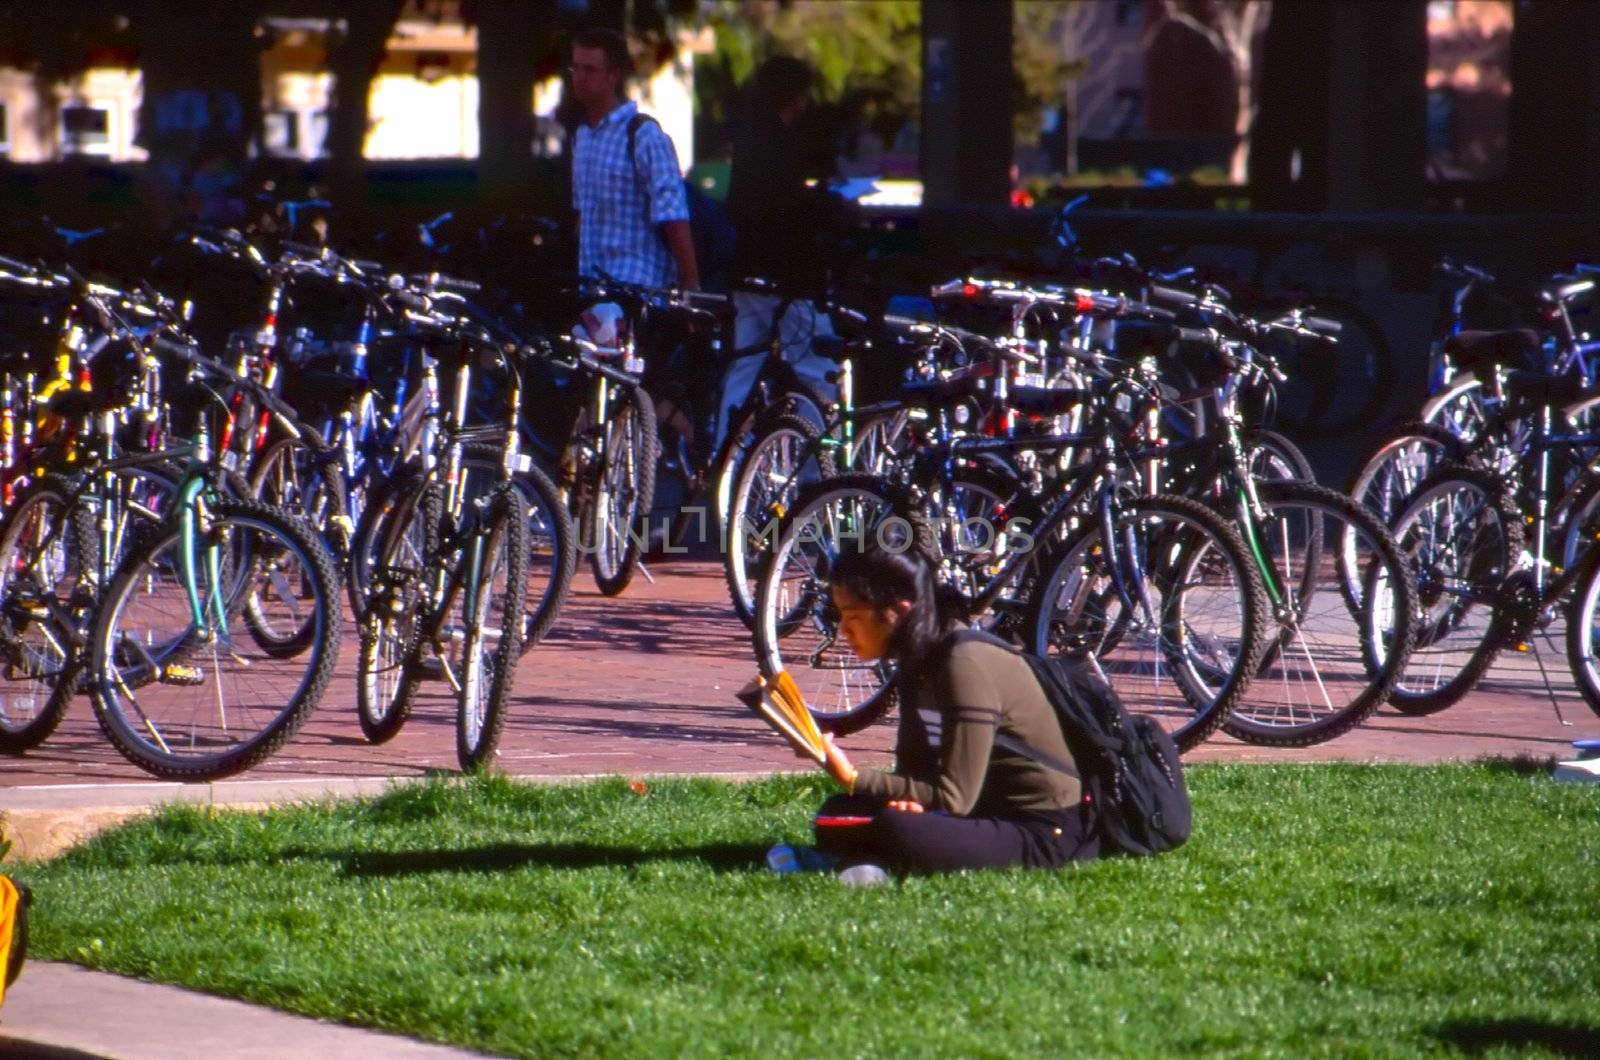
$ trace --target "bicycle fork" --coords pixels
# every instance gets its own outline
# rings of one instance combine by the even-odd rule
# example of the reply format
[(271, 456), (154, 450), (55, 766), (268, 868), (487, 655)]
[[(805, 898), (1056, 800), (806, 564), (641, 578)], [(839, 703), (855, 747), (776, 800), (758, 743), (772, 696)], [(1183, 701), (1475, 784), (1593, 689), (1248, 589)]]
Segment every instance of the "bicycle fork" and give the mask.
[(200, 495), (205, 487), (204, 481), (196, 476), (183, 484), (179, 496), (180, 540), (179, 567), (192, 623), (204, 642), (208, 642), (220, 634), (225, 637), (228, 632), (225, 606), (222, 595), (221, 579), (220, 548), (216, 542), (208, 540), (205, 546), (204, 564), (207, 581), (207, 601), (214, 624), (208, 623), (201, 602), (197, 577), (198, 569), (196, 553), (198, 532), (210, 533), (202, 524), (206, 515)]

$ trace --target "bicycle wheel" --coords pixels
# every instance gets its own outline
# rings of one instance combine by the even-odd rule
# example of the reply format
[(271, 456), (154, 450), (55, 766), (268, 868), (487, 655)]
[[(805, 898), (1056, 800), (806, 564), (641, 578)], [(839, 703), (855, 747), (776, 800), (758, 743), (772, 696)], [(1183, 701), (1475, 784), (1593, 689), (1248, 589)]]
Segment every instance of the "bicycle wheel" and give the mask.
[(326, 458), (325, 452), (294, 439), (285, 438), (271, 445), (257, 462), (249, 480), (251, 496), (267, 504), (283, 509), (288, 515), (302, 519), (321, 534), (331, 554), (342, 561), (348, 554), (354, 529), (349, 515), (348, 496), (338, 463)]
[(1392, 525), (1404, 504), (1427, 477), (1446, 463), (1463, 463), (1466, 458), (1466, 447), (1458, 437), (1441, 425), (1417, 422), (1403, 425), (1360, 466), (1353, 476), (1346, 492), (1357, 503), (1368, 509), (1387, 525)]
[(1591, 558), (1588, 571), (1578, 581), (1566, 615), (1566, 646), (1569, 665), (1579, 692), (1592, 710), (1600, 716), (1600, 565)]
[(1466, 443), (1476, 440), (1493, 417), (1488, 405), (1489, 398), (1480, 379), (1473, 375), (1463, 373), (1456, 376), (1444, 388), (1426, 401), (1419, 415), (1423, 423), (1443, 428), (1450, 434)]
[(583, 545), (591, 551), (591, 566), (597, 586), (607, 597), (621, 594), (632, 579), (643, 547), (642, 523), (653, 500), (659, 441), (654, 407), (648, 395), (638, 386), (614, 387), (602, 456), (595, 471)]
[(1249, 522), (1249, 537), (1263, 568), (1272, 574), (1266, 589), (1278, 621), (1258, 672), (1223, 723), (1224, 731), (1244, 741), (1271, 746), (1306, 746), (1332, 739), (1362, 723), (1388, 697), (1414, 646), (1415, 584), (1388, 531), (1369, 513), (1341, 494), (1308, 483), (1274, 482), (1257, 486), (1266, 518)]
[(869, 417), (855, 426), (854, 441), (848, 460), (848, 470), (865, 474), (883, 475), (908, 452), (914, 443), (910, 429), (912, 422), (908, 409), (899, 409)]
[(527, 583), (528, 509), (519, 490), (505, 486), (484, 500), (485, 515), (480, 530), (462, 550), (460, 585), (456, 595), (459, 605), (461, 636), (450, 636), (451, 643), (462, 642), (458, 668), (457, 754), (462, 769), (469, 771), (483, 766), (494, 753), (502, 730), (520, 648)]
[(386, 491), (382, 503), (373, 504), (364, 515), (358, 551), (368, 572), (363, 604), (358, 617), (357, 716), (364, 737), (373, 744), (384, 743), (396, 735), (409, 717), (419, 685), (413, 678), (419, 666), (420, 638), (427, 604), (428, 580), (434, 568), (442, 509), (441, 488), (416, 479), (413, 490)]
[[(526, 574), (525, 613), (520, 643), (523, 654), (539, 643), (557, 619), (568, 594), (576, 566), (577, 546), (572, 520), (556, 486), (538, 466), (531, 465), (511, 480), (522, 496), (528, 513), (526, 538), (528, 549), (524, 562)], [(463, 454), (464, 495), (471, 501), (496, 487), (499, 481), (502, 452), (489, 446), (467, 446)]]
[[(97, 721), (118, 752), (151, 774), (176, 779), (215, 779), (239, 772), (266, 758), (294, 734), (317, 703), (333, 671), (339, 644), (337, 585), (331, 557), (311, 529), (258, 502), (218, 496), (204, 503), (189, 556), (179, 526), (168, 524), (124, 559), (101, 601), (90, 638), (89, 683)], [(315, 632), (310, 648), (290, 658), (274, 657), (242, 635), (225, 598), (234, 580), (242, 581), (280, 621), (298, 626), (309, 612)], [(273, 588), (279, 577), (310, 586), (309, 596), (280, 597)]]
[(1097, 525), (1083, 530), (1042, 563), (1044, 574), (1034, 592), (1027, 620), (1026, 645), (1036, 654), (1084, 658), (1106, 678), (1130, 711), (1149, 715), (1170, 732), (1182, 751), (1194, 748), (1222, 724), (1248, 688), (1261, 660), (1271, 614), (1255, 564), (1235, 531), (1202, 504), (1184, 497), (1160, 496), (1136, 500), (1115, 513), (1110, 544)]
[[(322, 540), (338, 564), (349, 554), (351, 531), (342, 479), (335, 466), (318, 461), (316, 452), (294, 439), (281, 439), (266, 450), (250, 479), (252, 497), (319, 531)], [(273, 609), (264, 605), (257, 593), (246, 595), (242, 614), (249, 632), (264, 652), (288, 657), (308, 648), (315, 633), (308, 619), (296, 628), (273, 625)], [(275, 588), (280, 598), (292, 592), (305, 593), (309, 587), (280, 584)]]
[(1448, 463), (1422, 484), (1400, 512), (1392, 534), (1417, 583), (1419, 616), (1416, 643), (1411, 657), (1391, 695), (1390, 703), (1405, 714), (1423, 715), (1447, 708), (1466, 694), (1492, 663), (1502, 646), (1502, 620), (1498, 606), (1502, 588), (1521, 555), (1524, 541), (1521, 519), (1499, 478), (1482, 469)]
[(348, 601), (359, 624), (365, 613), (372, 591), (372, 573), (387, 548), (390, 525), (398, 518), (410, 534), (408, 547), (414, 562), (420, 565), (420, 557), (430, 549), (438, 528), (436, 520), (415, 520), (409, 515), (427, 486), (427, 480), (419, 467), (410, 464), (372, 486), (352, 537), (345, 578)]
[(1594, 543), (1600, 539), (1600, 474), (1592, 471), (1584, 476), (1553, 509), (1551, 520), (1555, 527), (1555, 535), (1558, 555), (1557, 564), (1563, 570), (1574, 567)]
[(0, 528), (0, 753), (19, 755), (40, 744), (56, 730), (78, 686), (82, 654), (74, 647), (75, 631), (69, 624), (75, 595), (92, 592), (95, 543), (86, 519), (75, 518), (64, 487), (48, 478), (20, 497)]
[(1298, 446), (1282, 434), (1269, 430), (1257, 430), (1250, 435), (1246, 448), (1248, 468), (1252, 478), (1258, 482), (1299, 481), (1316, 483), (1315, 474), (1308, 460)]
[(818, 444), (820, 433), (808, 419), (790, 414), (774, 416), (760, 432), (740, 466), (728, 506), (727, 533), (722, 546), (724, 573), (734, 611), (748, 629), (755, 625), (755, 587), (759, 570), (771, 551), (777, 525), (802, 486), (833, 476), (833, 457)]
[(771, 559), (762, 572), (756, 590), (755, 644), (759, 669), (768, 679), (787, 669), (812, 710), (820, 728), (842, 735), (860, 730), (882, 716), (890, 707), (889, 681), (893, 668), (882, 662), (865, 662), (856, 656), (838, 634), (838, 616), (832, 604), (829, 583), (833, 564), (843, 548), (859, 547), (880, 537), (891, 546), (906, 525), (896, 490), (883, 480), (867, 475), (845, 475), (804, 486), (781, 521)]

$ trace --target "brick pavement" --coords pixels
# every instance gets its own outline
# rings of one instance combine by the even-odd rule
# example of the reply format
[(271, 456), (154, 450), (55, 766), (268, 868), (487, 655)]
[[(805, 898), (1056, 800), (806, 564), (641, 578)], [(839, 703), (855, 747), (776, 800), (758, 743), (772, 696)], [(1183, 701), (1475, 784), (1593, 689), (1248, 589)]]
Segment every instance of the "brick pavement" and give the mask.
[[(621, 599), (602, 598), (581, 570), (567, 607), (547, 642), (525, 657), (519, 670), (513, 710), (502, 740), (498, 768), (508, 774), (557, 777), (603, 773), (641, 774), (794, 770), (801, 763), (732, 697), (755, 670), (748, 634), (728, 608), (719, 565), (680, 559), (652, 566), (654, 585), (639, 577)], [(1575, 738), (1600, 735), (1600, 721), (1573, 691), (1558, 642), (1547, 648), (1546, 664), (1562, 687), (1561, 702), (1571, 727), (1558, 725), (1530, 656), (1503, 660), (1468, 700), (1432, 718), (1406, 718), (1386, 708), (1359, 730), (1330, 743), (1295, 751), (1251, 747), (1220, 736), (1193, 754), (1198, 761), (1368, 760), (1426, 762), (1494, 755), (1562, 756)], [(342, 674), (301, 732), (282, 752), (247, 775), (252, 780), (409, 776), (455, 770), (452, 701), (441, 684), (423, 696), (406, 728), (393, 742), (376, 747), (365, 744), (354, 717), (353, 633), (346, 638)], [(149, 778), (112, 751), (95, 726), (86, 699), (79, 699), (55, 737), (25, 758), (0, 760), (0, 787), (149, 782)], [(885, 761), (893, 728), (881, 724), (846, 741), (864, 761)]]

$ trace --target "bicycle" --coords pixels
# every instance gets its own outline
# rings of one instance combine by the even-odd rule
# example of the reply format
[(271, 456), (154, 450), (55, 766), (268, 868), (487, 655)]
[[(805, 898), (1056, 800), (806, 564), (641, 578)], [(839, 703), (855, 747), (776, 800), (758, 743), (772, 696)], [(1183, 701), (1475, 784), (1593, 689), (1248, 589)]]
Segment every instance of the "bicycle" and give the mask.
[[(371, 503), (356, 534), (361, 555), (371, 557), (358, 660), (358, 716), (364, 735), (375, 744), (393, 738), (410, 715), (422, 681), (437, 675), (447, 682), (457, 697), (456, 749), (463, 770), (483, 768), (494, 753), (504, 722), (521, 643), (526, 590), (528, 508), (512, 477), (522, 463), (519, 442), (520, 378), (513, 356), (460, 312), (461, 299), (445, 290), (396, 292), (412, 323), (437, 333), (452, 352), (453, 393), (445, 409), (430, 403), (421, 431), (420, 461), (384, 492), (387, 504)], [(500, 424), (472, 427), (466, 421), (472, 372), (480, 354), (507, 375), (506, 416)], [(471, 497), (463, 471), (466, 449), (473, 444), (488, 444), (500, 454), (495, 481)]]
[[(823, 726), (837, 732), (856, 731), (888, 709), (889, 670), (852, 660), (839, 643), (826, 585), (831, 559), (848, 539), (861, 543), (889, 534), (886, 546), (926, 536), (925, 525), (943, 536), (944, 582), (959, 592), (967, 617), (1020, 612), (1022, 644), (1038, 653), (1063, 652), (1086, 658), (1109, 679), (1132, 708), (1159, 716), (1183, 748), (1192, 748), (1219, 726), (1259, 665), (1270, 612), (1252, 561), (1236, 532), (1203, 505), (1183, 497), (1131, 497), (1123, 471), (1126, 461), (1106, 413), (1116, 402), (1116, 380), (1105, 394), (1070, 390), (1014, 391), (1046, 415), (1061, 415), (1087, 400), (1087, 431), (1040, 437), (954, 436), (945, 420), (936, 443), (924, 446), (898, 480), (856, 475), (836, 477), (803, 489), (779, 530), (774, 556), (758, 588), (757, 654), (763, 674), (789, 668)], [(1081, 450), (1085, 463), (1071, 483), (1023, 508), (1029, 515), (991, 529), (986, 542), (970, 541), (957, 498), (961, 463), (1020, 452)], [(903, 400), (926, 406), (961, 398), (971, 383), (969, 377), (903, 387)], [(1099, 312), (1158, 314), (1118, 299), (1095, 300)], [(1025, 536), (1014, 532), (1025, 517)]]

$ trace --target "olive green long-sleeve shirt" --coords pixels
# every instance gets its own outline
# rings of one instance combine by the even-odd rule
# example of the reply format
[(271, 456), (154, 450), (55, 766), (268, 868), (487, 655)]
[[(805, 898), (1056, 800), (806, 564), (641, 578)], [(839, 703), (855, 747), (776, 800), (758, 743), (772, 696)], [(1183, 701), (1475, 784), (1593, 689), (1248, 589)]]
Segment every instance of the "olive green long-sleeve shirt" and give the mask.
[[(1079, 777), (1061, 772), (994, 744), (999, 732), (1059, 761), (1073, 763), (1055, 713), (1025, 658), (996, 644), (964, 640), (954, 645), (943, 663), (932, 667), (914, 690), (902, 689), (895, 772), (861, 769), (852, 791), (894, 800), (911, 800), (955, 815), (1012, 817), (1072, 807), (1082, 801)], [(924, 740), (910, 715), (915, 710), (928, 739)]]

